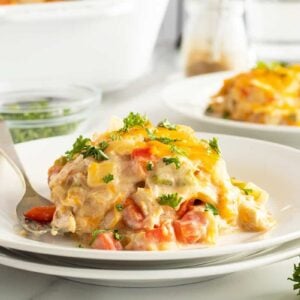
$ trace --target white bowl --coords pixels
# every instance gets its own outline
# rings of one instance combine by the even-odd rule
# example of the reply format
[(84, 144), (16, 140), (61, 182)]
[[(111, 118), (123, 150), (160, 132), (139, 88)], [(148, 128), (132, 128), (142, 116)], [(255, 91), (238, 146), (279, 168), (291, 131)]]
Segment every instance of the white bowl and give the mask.
[(0, 6), (0, 41), (1, 47), (0, 54), (0, 80), (44, 80), (55, 79), (60, 81), (83, 82), (100, 86), (104, 91), (118, 88), (126, 85), (141, 75), (148, 69), (152, 53), (168, 2), (168, 0), (86, 0), (84, 1), (64, 1), (52, 3)]

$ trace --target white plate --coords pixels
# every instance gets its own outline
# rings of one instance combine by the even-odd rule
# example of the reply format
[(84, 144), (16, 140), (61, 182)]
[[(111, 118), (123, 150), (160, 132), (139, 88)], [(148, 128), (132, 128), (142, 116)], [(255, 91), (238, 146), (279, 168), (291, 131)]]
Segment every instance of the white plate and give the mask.
[[(244, 251), (257, 251), (268, 247), (275, 246), (294, 239), (300, 237), (300, 203), (299, 199), (300, 191), (299, 179), (300, 151), (284, 146), (266, 142), (244, 138), (220, 135), (220, 144), (231, 175), (244, 180), (253, 181), (269, 192), (271, 197), (269, 204), (278, 224), (270, 233), (245, 233), (233, 234), (221, 237), (217, 245), (213, 247), (204, 247), (197, 249), (178, 250), (157, 252), (129, 251), (105, 251), (79, 248), (70, 240), (64, 237), (43, 236), (42, 240), (33, 240), (19, 235), (15, 228), (17, 222), (15, 214), (15, 207), (22, 194), (22, 187), (19, 179), (5, 159), (0, 160), (0, 245), (5, 247), (42, 254), (91, 259), (107, 261), (155, 263), (205, 259), (209, 260), (217, 256), (231, 255)], [(24, 143), (16, 147), (35, 189), (45, 196), (49, 194), (47, 186), (47, 169), (58, 155), (63, 153), (73, 143), (73, 138), (67, 137), (59, 137)], [(214, 135), (202, 133), (201, 138), (210, 138)]]
[(209, 102), (211, 96), (215, 94), (219, 90), (223, 83), (223, 80), (236, 74), (232, 72), (217, 72), (217, 73), (192, 77), (187, 79), (183, 79), (175, 82), (166, 87), (162, 93), (162, 97), (167, 106), (176, 111), (190, 118), (197, 120), (195, 129), (203, 131), (224, 133), (250, 137), (277, 142), (295, 147), (300, 148), (300, 128), (292, 126), (279, 126), (259, 124), (244, 122), (234, 121), (207, 116), (205, 114), (205, 110)]
[(69, 278), (73, 280), (100, 285), (124, 287), (155, 287), (179, 285), (198, 282), (207, 280), (231, 273), (255, 268), (281, 261), (296, 256), (300, 254), (300, 240), (287, 243), (276, 249), (268, 253), (246, 258), (236, 262), (226, 263), (212, 266), (171, 269), (147, 270), (125, 270), (97, 269), (85, 268), (64, 264), (56, 263), (54, 259), (50, 263), (49, 260), (44, 260), (30, 256), (24, 256), (9, 252), (5, 249), (0, 248), (0, 264), (23, 270)]

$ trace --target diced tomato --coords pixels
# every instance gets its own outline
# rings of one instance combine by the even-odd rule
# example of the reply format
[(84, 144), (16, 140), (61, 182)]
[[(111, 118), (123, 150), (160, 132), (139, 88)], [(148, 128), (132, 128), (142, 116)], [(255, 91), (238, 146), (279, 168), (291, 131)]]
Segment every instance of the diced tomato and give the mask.
[(174, 235), (174, 231), (172, 226), (164, 225), (161, 226), (147, 231), (146, 230), (145, 237), (147, 241), (159, 243), (164, 242), (169, 242), (173, 240), (174, 240), (175, 236)]
[(179, 218), (182, 218), (185, 213), (190, 210), (193, 209), (194, 205), (198, 205), (200, 204), (196, 202), (198, 202), (202, 203), (202, 201), (198, 199), (192, 199), (185, 201), (181, 204), (179, 209), (176, 213)]
[(205, 212), (199, 211), (190, 210), (179, 220), (174, 221), (173, 224), (177, 240), (183, 243), (187, 243), (190, 244), (198, 242), (203, 238), (206, 233), (207, 223)]
[(131, 154), (131, 155), (133, 159), (150, 160), (152, 156), (151, 149), (148, 147), (144, 148), (138, 148), (133, 150)]
[(111, 232), (105, 232), (98, 234), (98, 235), (94, 241), (91, 246), (93, 249), (112, 250), (121, 250), (123, 249), (122, 245), (119, 241), (115, 239), (113, 233)]
[(43, 223), (50, 222), (51, 222), (56, 209), (55, 206), (42, 206), (38, 207), (34, 207), (24, 213), (25, 218), (39, 222)]
[(122, 212), (123, 220), (124, 223), (130, 228), (135, 230), (142, 229), (143, 227), (144, 216), (139, 207), (135, 204), (133, 200), (129, 199), (127, 199), (125, 203), (125, 206)]

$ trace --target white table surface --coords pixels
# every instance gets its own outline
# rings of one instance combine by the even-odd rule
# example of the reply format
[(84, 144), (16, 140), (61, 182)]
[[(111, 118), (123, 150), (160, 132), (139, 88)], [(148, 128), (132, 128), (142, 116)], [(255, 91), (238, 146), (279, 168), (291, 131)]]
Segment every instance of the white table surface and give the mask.
[[(97, 286), (72, 282), (66, 279), (26, 272), (6, 267), (0, 265), (0, 300), (21, 299), (43, 300), (50, 299), (75, 299), (135, 300), (162, 299), (166, 300), (189, 299), (211, 299), (233, 300), (248, 299), (279, 300), (300, 299), (292, 289), (292, 282), (287, 280), (293, 269), (293, 263), (298, 261), (297, 258), (269, 266), (233, 274), (210, 281), (194, 284), (175, 287), (161, 288), (141, 288), (137, 289), (131, 288), (117, 288)], [(105, 95), (101, 110), (94, 119), (95, 124), (94, 128), (104, 129), (111, 115), (118, 115), (122, 117), (131, 111), (146, 113), (150, 119), (156, 122), (166, 117), (176, 123), (183, 123), (193, 126), (197, 125), (191, 121), (171, 111), (162, 104), (159, 93), (165, 83), (180, 78), (177, 56), (168, 49), (160, 49), (156, 53), (153, 69), (141, 79), (125, 90)]]

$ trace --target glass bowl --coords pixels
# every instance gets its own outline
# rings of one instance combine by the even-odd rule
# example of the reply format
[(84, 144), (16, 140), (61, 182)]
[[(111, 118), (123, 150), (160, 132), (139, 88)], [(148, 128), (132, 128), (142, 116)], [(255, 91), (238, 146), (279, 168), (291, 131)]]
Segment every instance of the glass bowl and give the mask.
[(73, 133), (78, 130), (83, 130), (87, 126), (87, 122), (95, 112), (101, 101), (101, 92), (100, 90), (90, 86), (71, 84), (40, 83), (32, 83), (18, 84), (0, 89), (0, 118), (6, 121), (12, 135), (14, 142), (18, 143), (36, 139), (68, 134)]

